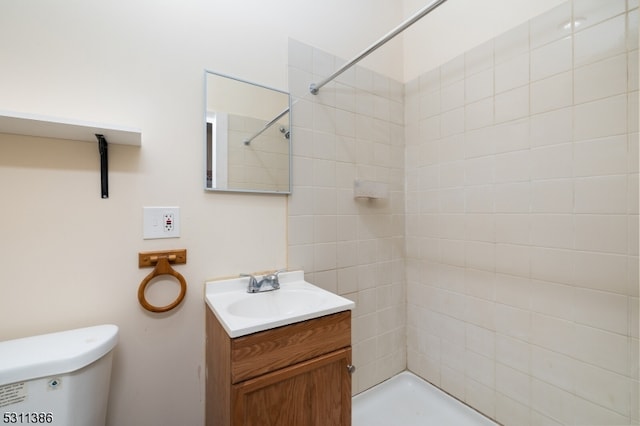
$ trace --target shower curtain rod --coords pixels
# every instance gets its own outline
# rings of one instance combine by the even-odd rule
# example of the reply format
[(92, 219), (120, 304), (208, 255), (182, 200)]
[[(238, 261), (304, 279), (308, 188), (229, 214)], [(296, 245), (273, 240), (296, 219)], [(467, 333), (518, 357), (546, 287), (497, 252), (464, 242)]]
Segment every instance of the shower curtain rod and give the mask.
[(323, 80), (319, 83), (312, 83), (309, 89), (312, 94), (316, 95), (322, 87), (353, 66), (397, 35), (445, 2), (447, 0), (436, 0), (431, 3), (420, 10), (386, 35), (380, 39), (353, 59), (345, 64), (331, 75)]
[(249, 145), (252, 141), (263, 133), (268, 129), (280, 119), (288, 113), (290, 109), (290, 107), (288, 107), (285, 109), (270, 121), (264, 125), (264, 127), (260, 130), (251, 136), (252, 137), (247, 138), (243, 141), (245, 145)]

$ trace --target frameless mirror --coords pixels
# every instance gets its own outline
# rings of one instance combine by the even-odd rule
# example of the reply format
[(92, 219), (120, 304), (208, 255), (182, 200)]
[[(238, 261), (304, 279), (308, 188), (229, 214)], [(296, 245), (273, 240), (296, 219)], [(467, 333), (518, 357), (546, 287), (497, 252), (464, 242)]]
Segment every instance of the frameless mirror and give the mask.
[(291, 189), (290, 179), (291, 151), (290, 124), (290, 98), (287, 92), (267, 87), (209, 71), (206, 71), (206, 109), (205, 113), (206, 137), (206, 163), (205, 186), (206, 190), (289, 194)]

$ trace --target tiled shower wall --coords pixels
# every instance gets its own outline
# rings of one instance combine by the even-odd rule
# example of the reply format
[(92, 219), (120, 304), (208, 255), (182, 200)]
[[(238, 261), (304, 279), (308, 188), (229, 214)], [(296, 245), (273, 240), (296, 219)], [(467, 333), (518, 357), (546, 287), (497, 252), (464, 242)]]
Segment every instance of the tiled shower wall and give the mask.
[[(356, 301), (352, 324), (353, 362), (357, 367), (353, 379), (353, 393), (364, 390), (406, 368), (405, 322), (406, 314), (404, 268), (404, 144), (403, 85), (360, 67), (352, 68), (314, 95), (309, 94), (309, 85), (333, 73), (341, 65), (334, 56), (292, 40), (289, 46), (289, 87), (292, 95), (293, 189), (288, 206), (288, 265), (290, 269), (305, 269), (308, 281)], [(353, 185), (356, 178), (389, 183), (390, 194), (387, 200), (362, 200), (353, 198)]]
[(602, 425), (638, 424), (638, 1), (612, 0), (575, 0), (566, 3), (442, 65), (406, 84), (406, 207), (408, 368), (489, 416), (507, 425), (597, 424)]

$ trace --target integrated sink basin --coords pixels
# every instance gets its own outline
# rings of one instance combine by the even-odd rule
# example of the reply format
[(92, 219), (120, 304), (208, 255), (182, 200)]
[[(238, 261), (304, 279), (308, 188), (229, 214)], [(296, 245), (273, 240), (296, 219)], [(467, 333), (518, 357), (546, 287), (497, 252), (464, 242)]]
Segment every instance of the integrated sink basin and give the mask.
[(206, 303), (218, 319), (230, 337), (237, 337), (318, 317), (351, 309), (355, 306), (354, 302), (309, 283), (305, 281), (303, 271), (279, 273), (280, 289), (255, 293), (247, 293), (248, 278), (244, 277), (232, 279), (207, 282), (205, 297)]

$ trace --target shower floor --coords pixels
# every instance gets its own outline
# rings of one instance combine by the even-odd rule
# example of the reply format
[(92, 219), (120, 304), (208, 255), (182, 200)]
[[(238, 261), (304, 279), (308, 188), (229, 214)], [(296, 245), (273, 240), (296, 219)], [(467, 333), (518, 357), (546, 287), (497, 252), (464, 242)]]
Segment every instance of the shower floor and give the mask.
[(496, 426), (496, 423), (465, 405), (412, 373), (405, 371), (378, 385), (353, 397), (352, 406), (352, 426), (389, 426), (393, 425), (412, 426)]

